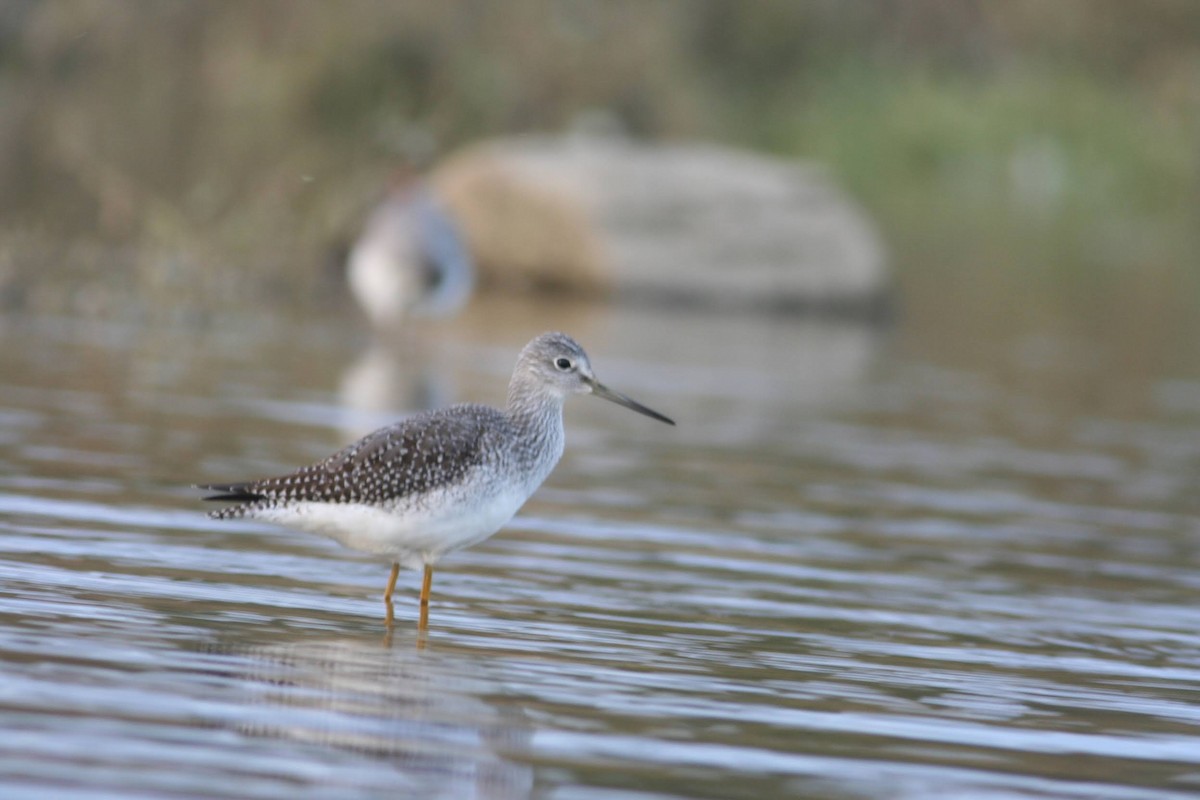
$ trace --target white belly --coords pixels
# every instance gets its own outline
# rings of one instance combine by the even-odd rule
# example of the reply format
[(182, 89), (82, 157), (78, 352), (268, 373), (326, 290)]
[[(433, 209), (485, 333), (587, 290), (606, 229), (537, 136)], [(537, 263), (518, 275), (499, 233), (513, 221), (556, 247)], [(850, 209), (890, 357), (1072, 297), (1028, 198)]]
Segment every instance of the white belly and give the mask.
[(254, 514), (255, 518), (327, 536), (350, 548), (386, 557), (412, 569), (434, 563), (445, 553), (476, 544), (491, 536), (513, 517), (528, 497), (528, 492), (509, 489), (468, 505), (453, 497), (430, 495), (422, 505), (393, 509), (366, 505), (307, 502), (294, 503), (286, 507), (263, 509)]

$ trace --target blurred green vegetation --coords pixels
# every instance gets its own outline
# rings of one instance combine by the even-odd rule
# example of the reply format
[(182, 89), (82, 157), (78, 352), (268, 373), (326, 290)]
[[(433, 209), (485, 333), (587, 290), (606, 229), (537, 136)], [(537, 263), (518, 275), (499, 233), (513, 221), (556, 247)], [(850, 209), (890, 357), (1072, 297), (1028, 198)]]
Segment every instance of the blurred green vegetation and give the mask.
[(207, 264), (253, 265), (268, 276), (287, 270), (315, 278), (286, 282), (307, 291), (320, 284), (319, 256), (330, 243), (349, 237), (401, 159), (431, 159), (479, 139), (522, 132), (563, 130), (582, 117), (611, 119), (632, 135), (652, 140), (708, 139), (826, 163), (878, 220), (904, 276), (935, 278), (993, 265), (1012, 280), (1076, 273), (1124, 277), (1168, 274), (1195, 290), (1200, 224), (1200, 4), (1190, 0), (860, 0), (757, 0), (608, 0), (410, 3), (309, 1), (9, 0), (0, 3), (0, 222), (8, 241), (57, 241), (75, 237), (185, 251)]

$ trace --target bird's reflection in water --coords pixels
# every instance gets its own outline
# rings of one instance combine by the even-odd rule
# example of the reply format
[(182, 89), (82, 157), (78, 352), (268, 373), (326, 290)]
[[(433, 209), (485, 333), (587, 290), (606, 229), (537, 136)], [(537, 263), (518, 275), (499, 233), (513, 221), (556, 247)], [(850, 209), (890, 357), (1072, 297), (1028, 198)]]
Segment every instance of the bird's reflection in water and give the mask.
[(374, 639), (309, 642), (238, 649), (239, 659), (248, 669), (241, 677), (253, 695), (252, 709), (243, 732), (351, 751), (390, 761), (403, 780), (402, 795), (426, 798), (485, 798), (492, 800), (529, 797), (533, 786), (533, 768), (520, 757), (528, 751), (532, 730), (519, 708), (504, 700), (502, 685), (482, 673), (469, 657), (416, 647), (412, 638), (398, 633), (395, 641)]
[(360, 438), (380, 427), (394, 423), (398, 419), (424, 410), (446, 406), (458, 401), (454, 387), (453, 375), (435, 355), (434, 346), (423, 337), (415, 334), (399, 333), (384, 337), (376, 336), (358, 358), (342, 372), (340, 394), (343, 414), (341, 428), (348, 441)]

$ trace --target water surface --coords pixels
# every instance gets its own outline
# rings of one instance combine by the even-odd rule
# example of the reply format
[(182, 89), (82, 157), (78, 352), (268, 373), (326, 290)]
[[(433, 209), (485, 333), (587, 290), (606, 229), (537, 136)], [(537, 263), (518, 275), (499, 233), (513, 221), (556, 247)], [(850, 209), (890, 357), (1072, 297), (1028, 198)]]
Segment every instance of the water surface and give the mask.
[[(12, 316), (0, 319), (0, 785), (4, 797), (316, 797), (656, 798), (873, 797), (1166, 798), (1200, 794), (1200, 376), (1195, 315), (1125, 315), (1097, 321), (1094, 304), (1058, 305), (1050, 313), (996, 314), (993, 298), (968, 299), (940, 315), (905, 316), (892, 331), (810, 322), (496, 300), (476, 304), (465, 317), (373, 346), (348, 311), (304, 319), (262, 315), (188, 329)], [(384, 630), (380, 597), (388, 568), (318, 538), (258, 524), (209, 521), (190, 483), (270, 475), (323, 456), (371, 426), (418, 408), (466, 399), (499, 403), (518, 347), (548, 327), (577, 334), (604, 381), (677, 418), (674, 430), (588, 397), (567, 406), (568, 454), (545, 486), (501, 535), (445, 561), (436, 576), (428, 641), (414, 635), (416, 574), (401, 576), (394, 631)]]

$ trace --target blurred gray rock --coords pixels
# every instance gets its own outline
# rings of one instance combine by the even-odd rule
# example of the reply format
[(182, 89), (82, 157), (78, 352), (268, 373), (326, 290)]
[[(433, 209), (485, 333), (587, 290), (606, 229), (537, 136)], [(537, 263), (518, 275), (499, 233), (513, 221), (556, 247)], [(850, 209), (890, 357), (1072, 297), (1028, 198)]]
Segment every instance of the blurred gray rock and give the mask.
[(711, 145), (646, 145), (608, 136), (581, 135), (562, 137), (528, 137), (482, 143), (446, 160), (429, 179), (460, 225), (485, 282), (508, 287), (530, 285), (616, 295), (622, 298), (726, 308), (807, 309), (871, 312), (885, 306), (890, 283), (883, 245), (871, 221), (821, 168)]

